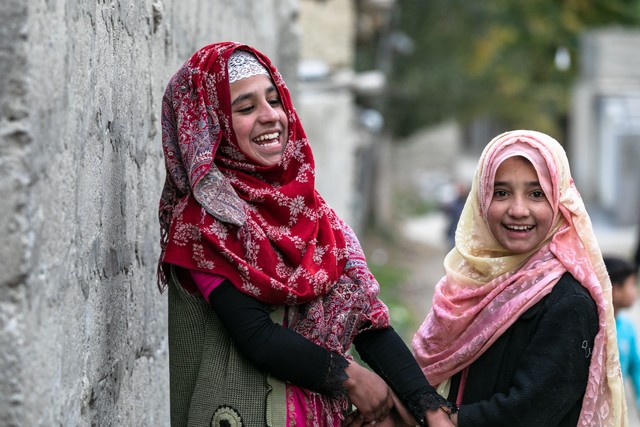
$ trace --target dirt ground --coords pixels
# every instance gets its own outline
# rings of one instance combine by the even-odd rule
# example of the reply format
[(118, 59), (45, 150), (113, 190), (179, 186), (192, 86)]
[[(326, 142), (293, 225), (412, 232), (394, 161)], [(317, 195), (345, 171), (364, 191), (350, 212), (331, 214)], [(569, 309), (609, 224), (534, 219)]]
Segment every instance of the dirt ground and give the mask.
[[(399, 230), (392, 240), (383, 239), (378, 236), (366, 235), (362, 242), (370, 263), (382, 262), (386, 265), (404, 270), (407, 274), (405, 278), (398, 284), (394, 286), (394, 300), (400, 302), (406, 312), (402, 317), (408, 319), (401, 334), (407, 343), (422, 322), (429, 311), (435, 285), (444, 274), (443, 259), (447, 252), (444, 242), (440, 244), (422, 241), (418, 238), (409, 238)], [(391, 314), (392, 324), (396, 325), (393, 308)], [(432, 233), (441, 233), (436, 228)], [(381, 282), (381, 286), (386, 286)]]

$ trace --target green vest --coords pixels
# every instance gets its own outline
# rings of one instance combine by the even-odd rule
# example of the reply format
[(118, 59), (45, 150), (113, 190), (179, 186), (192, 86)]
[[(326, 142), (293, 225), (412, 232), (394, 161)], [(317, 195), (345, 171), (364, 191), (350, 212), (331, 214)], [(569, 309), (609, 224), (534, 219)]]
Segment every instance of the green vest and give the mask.
[(286, 425), (286, 399), (284, 383), (260, 371), (241, 354), (212, 308), (200, 295), (194, 295), (184, 290), (178, 281), (172, 269), (169, 282), (168, 309), (171, 423), (171, 427), (202, 427), (206, 426), (219, 427), (259, 427), (263, 426), (282, 427)]

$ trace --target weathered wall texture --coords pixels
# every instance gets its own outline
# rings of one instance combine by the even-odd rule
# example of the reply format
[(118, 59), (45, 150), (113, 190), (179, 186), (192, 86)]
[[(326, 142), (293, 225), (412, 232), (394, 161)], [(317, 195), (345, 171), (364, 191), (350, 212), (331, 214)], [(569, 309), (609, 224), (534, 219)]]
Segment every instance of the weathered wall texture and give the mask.
[(164, 175), (160, 136), (160, 102), (167, 79), (194, 50), (214, 40), (236, 40), (252, 44), (272, 56), (285, 75), (294, 75), (299, 38), (294, 24), (297, 2), (276, 0), (27, 0), (4, 0), (0, 12), (0, 248), (0, 426), (168, 425), (168, 387), (166, 325), (166, 298), (156, 289), (155, 274), (159, 240), (156, 210)]

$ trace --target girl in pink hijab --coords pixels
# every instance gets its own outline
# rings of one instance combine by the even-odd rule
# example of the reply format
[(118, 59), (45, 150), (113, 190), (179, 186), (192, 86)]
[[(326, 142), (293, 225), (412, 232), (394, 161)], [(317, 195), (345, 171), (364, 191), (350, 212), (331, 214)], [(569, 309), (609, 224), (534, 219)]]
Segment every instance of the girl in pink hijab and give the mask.
[(471, 189), (456, 230), (455, 246), (445, 259), (445, 275), (436, 286), (432, 309), (413, 338), (413, 347), (418, 361), (430, 383), (459, 408), (451, 420), (458, 426), (626, 426), (627, 418), (616, 341), (610, 283), (587, 211), (571, 177), (567, 157), (561, 145), (553, 138), (540, 132), (517, 130), (499, 135), (490, 142), (481, 155)]

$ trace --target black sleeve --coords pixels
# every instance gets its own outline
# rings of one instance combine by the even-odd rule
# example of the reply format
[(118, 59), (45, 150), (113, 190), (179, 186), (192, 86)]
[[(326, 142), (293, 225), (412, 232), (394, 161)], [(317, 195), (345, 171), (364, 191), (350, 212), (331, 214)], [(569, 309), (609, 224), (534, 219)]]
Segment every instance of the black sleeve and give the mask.
[(439, 409), (442, 405), (453, 409), (452, 405), (430, 385), (409, 349), (392, 327), (383, 329), (371, 330), (359, 334), (354, 341), (355, 346), (361, 358), (379, 375), (387, 382), (414, 417), (421, 425), (425, 425), (424, 415), (426, 410), (432, 410)]
[(513, 384), (507, 392), (494, 394), (490, 399), (468, 404), (461, 405), (458, 414), (458, 426), (510, 426), (525, 426), (559, 425), (568, 412), (584, 395), (595, 335), (598, 330), (598, 321), (596, 305), (588, 295), (570, 295), (550, 304), (527, 348), (525, 355), (519, 363), (513, 379)]
[(266, 372), (281, 380), (321, 393), (336, 396), (346, 393), (342, 383), (347, 379), (345, 370), (349, 362), (342, 355), (332, 352), (305, 339), (302, 335), (273, 322), (264, 304), (254, 298), (239, 291), (229, 281), (224, 281), (209, 294), (210, 303), (223, 324), (242, 353), (261, 370)]

